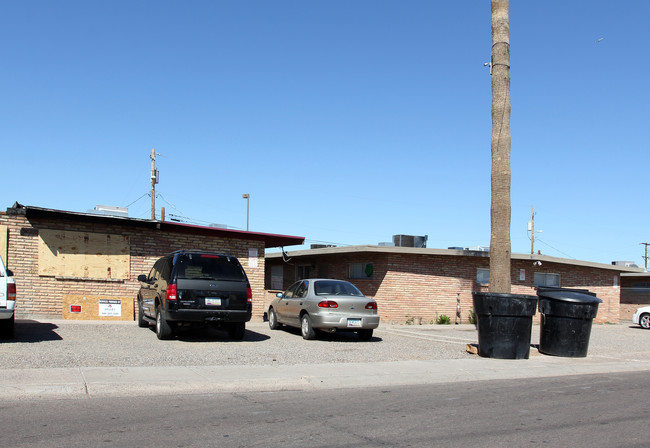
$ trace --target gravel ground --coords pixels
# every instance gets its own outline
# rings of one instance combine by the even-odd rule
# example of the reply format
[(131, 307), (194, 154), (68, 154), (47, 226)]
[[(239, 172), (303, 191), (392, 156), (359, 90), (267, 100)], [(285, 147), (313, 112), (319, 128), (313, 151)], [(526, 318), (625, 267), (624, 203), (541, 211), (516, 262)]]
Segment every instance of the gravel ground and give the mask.
[[(172, 341), (159, 341), (152, 329), (138, 328), (136, 322), (88, 322), (57, 320), (46, 321), (16, 320), (16, 339), (0, 341), (0, 368), (117, 367), (162, 366), (254, 365), (334, 363), (467, 358), (466, 345), (477, 343), (477, 330), (471, 325), (446, 326), (438, 325), (409, 326), (405, 325), (380, 325), (371, 341), (361, 343), (354, 334), (323, 334), (315, 341), (304, 341), (297, 330), (285, 329), (271, 331), (266, 323), (254, 322), (248, 324), (244, 341), (230, 341), (225, 332), (208, 328), (182, 332)], [(588, 357), (635, 358), (645, 358), (650, 332), (625, 323), (617, 325), (593, 325)], [(539, 326), (534, 323), (531, 341), (535, 345), (539, 340)], [(531, 348), (531, 356), (544, 356)]]

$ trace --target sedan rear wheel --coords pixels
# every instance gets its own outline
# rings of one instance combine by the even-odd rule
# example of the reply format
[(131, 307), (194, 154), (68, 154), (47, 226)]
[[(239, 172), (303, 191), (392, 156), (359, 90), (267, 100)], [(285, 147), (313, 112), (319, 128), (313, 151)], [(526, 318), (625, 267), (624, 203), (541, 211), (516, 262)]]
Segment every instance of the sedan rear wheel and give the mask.
[(308, 314), (304, 314), (301, 319), (301, 331), (303, 339), (307, 340), (311, 340), (315, 339), (316, 334), (314, 329), (312, 326), (311, 318)]
[(650, 329), (650, 314), (646, 314), (648, 313), (641, 315), (639, 322), (640, 326), (645, 329)]
[(373, 333), (373, 329), (366, 329), (357, 331), (358, 338), (362, 341), (369, 341), (372, 337)]

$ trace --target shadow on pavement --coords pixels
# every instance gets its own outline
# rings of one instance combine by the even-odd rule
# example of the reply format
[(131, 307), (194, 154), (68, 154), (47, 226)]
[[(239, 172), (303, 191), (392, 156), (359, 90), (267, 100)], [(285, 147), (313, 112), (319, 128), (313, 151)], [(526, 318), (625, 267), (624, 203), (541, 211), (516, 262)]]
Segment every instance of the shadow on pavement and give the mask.
[[(241, 342), (261, 342), (270, 339), (270, 336), (258, 333), (247, 328), (244, 337), (241, 341), (231, 340), (228, 335), (227, 331), (210, 327), (183, 327), (175, 329), (174, 337), (173, 339), (185, 342), (199, 343), (212, 342), (230, 342), (234, 343)], [(155, 327), (150, 327), (151, 330), (155, 332)]]
[(15, 324), (15, 333), (13, 339), (3, 339), (1, 343), (33, 343), (47, 341), (63, 340), (61, 336), (54, 331), (59, 327), (57, 325), (50, 323), (41, 323), (37, 321), (16, 319)]
[[(316, 330), (316, 340), (328, 342), (348, 342), (352, 343), (369, 342), (379, 342), (383, 339), (374, 335), (369, 341), (360, 341), (358, 336), (354, 332), (350, 331), (326, 332), (327, 331)], [(287, 333), (293, 334), (302, 339), (301, 329), (287, 326), (282, 326), (276, 331), (283, 331)]]

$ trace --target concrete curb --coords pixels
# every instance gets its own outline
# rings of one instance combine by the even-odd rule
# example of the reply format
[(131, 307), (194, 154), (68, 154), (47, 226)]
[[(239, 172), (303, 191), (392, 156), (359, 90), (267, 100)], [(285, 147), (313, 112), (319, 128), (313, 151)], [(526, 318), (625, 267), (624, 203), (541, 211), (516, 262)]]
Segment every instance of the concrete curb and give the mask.
[(365, 387), (385, 387), (424, 384), (442, 384), (452, 382), (516, 379), (650, 370), (650, 361), (623, 361), (604, 358), (571, 358), (539, 357), (526, 360), (498, 360), (475, 357), (471, 359), (407, 361), (392, 362), (264, 366), (144, 367), (92, 367), (53, 369), (19, 369), (2, 371), (3, 382), (0, 386), (0, 396), (7, 400), (18, 400), (52, 398), (86, 399), (109, 397), (266, 391), (339, 389)]

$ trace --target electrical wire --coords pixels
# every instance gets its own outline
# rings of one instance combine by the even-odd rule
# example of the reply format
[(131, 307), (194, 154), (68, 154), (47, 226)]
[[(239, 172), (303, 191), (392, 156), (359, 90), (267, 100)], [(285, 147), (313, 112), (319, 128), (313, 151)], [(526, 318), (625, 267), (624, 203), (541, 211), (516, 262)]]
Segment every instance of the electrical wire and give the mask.
[(134, 201), (124, 207), (127, 208), (128, 208), (137, 202), (141, 199), (146, 196), (150, 196), (150, 193), (145, 193)]
[(572, 259), (576, 259), (576, 258), (563, 252), (549, 244), (542, 240), (539, 237), (535, 240), (542, 243), (556, 251), (565, 256)]

